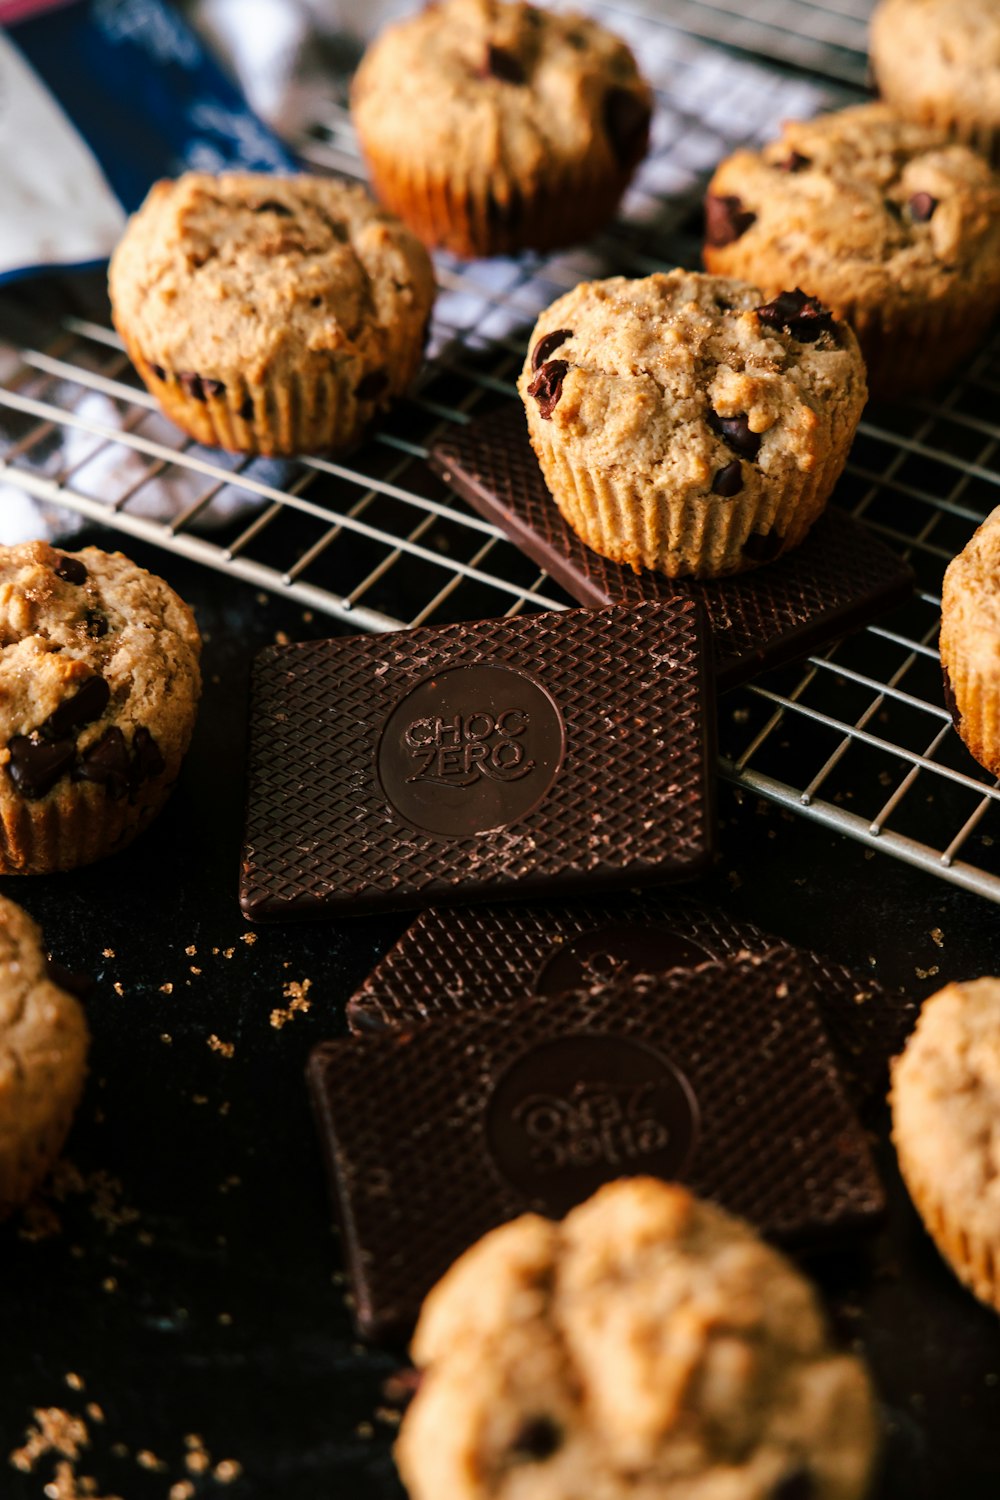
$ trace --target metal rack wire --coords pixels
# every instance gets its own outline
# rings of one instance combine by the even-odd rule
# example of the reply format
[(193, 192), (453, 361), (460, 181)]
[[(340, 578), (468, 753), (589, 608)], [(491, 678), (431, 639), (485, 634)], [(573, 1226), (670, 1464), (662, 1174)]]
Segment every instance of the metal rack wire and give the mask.
[[(341, 463), (318, 458), (281, 462), (238, 458), (194, 446), (163, 418), (132, 372), (99, 298), (86, 314), (31, 310), (17, 291), (0, 297), (0, 510), (29, 495), (70, 522), (76, 516), (160, 546), (368, 631), (566, 606), (567, 598), (490, 524), (472, 513), (425, 465), (427, 449), (444, 427), (511, 398), (528, 330), (542, 307), (582, 278), (618, 272), (641, 274), (669, 263), (698, 264), (699, 199), (706, 174), (736, 144), (773, 135), (781, 119), (846, 101), (865, 75), (864, 32), (870, 0), (762, 0), (744, 17), (739, 0), (673, 0), (668, 13), (652, 0), (611, 0), (590, 7), (640, 46), (644, 66), (659, 88), (653, 148), (615, 229), (569, 254), (463, 265), (442, 256), (431, 355), (419, 386), (363, 448)], [(938, 400), (870, 410), (835, 498), (911, 558), (921, 586), (912, 604), (826, 653), (727, 696), (721, 704), (722, 771), (736, 784), (1000, 902), (1000, 788), (966, 755), (942, 700), (936, 645), (940, 578), (946, 563), (1000, 498), (1000, 345), (998, 340)], [(328, 115), (300, 145), (316, 168), (362, 175), (347, 113), (332, 96)], [(729, 48), (767, 53), (790, 68), (762, 65)]]

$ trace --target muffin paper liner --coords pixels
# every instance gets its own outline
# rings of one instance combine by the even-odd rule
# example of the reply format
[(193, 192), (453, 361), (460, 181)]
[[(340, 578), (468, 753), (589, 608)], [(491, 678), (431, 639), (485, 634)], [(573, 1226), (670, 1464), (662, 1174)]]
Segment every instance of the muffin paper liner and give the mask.
[(945, 604), (940, 641), (941, 662), (948, 675), (959, 717), (955, 727), (966, 746), (977, 761), (993, 775), (1000, 775), (1000, 683), (992, 673), (988, 675), (969, 666), (964, 658), (961, 640), (955, 640)]
[(373, 188), (380, 201), (404, 220), (425, 244), (448, 250), (463, 259), (513, 253), (523, 249), (550, 250), (585, 240), (612, 218), (636, 167), (601, 172), (584, 161), (576, 167), (550, 170), (540, 181), (524, 185), (487, 173), (450, 176), (440, 169), (410, 167), (363, 144)]
[(1000, 1245), (969, 1231), (954, 1220), (938, 1195), (922, 1175), (919, 1168), (898, 1138), (894, 1136), (900, 1169), (911, 1198), (937, 1248), (957, 1276), (979, 1300), (1000, 1312)]

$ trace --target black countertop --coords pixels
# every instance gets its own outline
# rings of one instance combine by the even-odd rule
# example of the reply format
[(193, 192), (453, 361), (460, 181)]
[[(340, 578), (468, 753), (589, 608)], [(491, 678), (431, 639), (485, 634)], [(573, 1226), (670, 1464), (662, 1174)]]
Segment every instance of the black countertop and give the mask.
[[(192, 750), (166, 814), (129, 851), (90, 870), (0, 884), (42, 922), (54, 958), (98, 980), (87, 1006), (94, 1037), (91, 1078), (62, 1169), (31, 1210), (0, 1229), (0, 1496), (8, 1500), (74, 1493), (50, 1489), (58, 1454), (42, 1455), (26, 1474), (9, 1463), (37, 1409), (57, 1408), (83, 1419), (89, 1444), (74, 1463), (77, 1475), (95, 1476), (97, 1495), (139, 1500), (221, 1494), (301, 1500), (389, 1500), (400, 1495), (389, 1452), (395, 1427), (382, 1389), (400, 1355), (358, 1346), (351, 1332), (339, 1251), (303, 1082), (304, 1063), (314, 1042), (343, 1031), (345, 1000), (407, 921), (404, 916), (250, 930), (237, 905), (248, 673), (254, 651), (283, 634), (295, 640), (336, 631), (239, 583), (132, 545), (129, 554), (165, 576), (196, 608), (206, 640), (204, 701)], [(940, 1262), (897, 1178), (884, 1108), (872, 1119), (891, 1204), (885, 1226), (873, 1239), (812, 1264), (841, 1338), (865, 1349), (890, 1428), (880, 1500), (995, 1500), (1000, 1479), (1000, 1343), (996, 1316), (976, 1303)], [(816, 948), (923, 997), (946, 980), (1000, 972), (1000, 916), (993, 905), (723, 786), (720, 865), (699, 894), (791, 941)], [(303, 991), (310, 1008), (277, 1017)]]

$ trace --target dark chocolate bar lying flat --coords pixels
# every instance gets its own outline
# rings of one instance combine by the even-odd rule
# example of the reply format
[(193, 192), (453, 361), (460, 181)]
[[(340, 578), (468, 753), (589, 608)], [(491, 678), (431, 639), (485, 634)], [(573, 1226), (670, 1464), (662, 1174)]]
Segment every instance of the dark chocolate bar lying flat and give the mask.
[(423, 911), (348, 1001), (347, 1020), (356, 1035), (475, 1011), (488, 1012), (523, 1001), (532, 995), (547, 995), (599, 982), (613, 982), (679, 967), (690, 969), (707, 961), (779, 950), (802, 964), (853, 1099), (861, 1103), (885, 1086), (888, 1061), (901, 1047), (918, 1013), (914, 1002), (837, 963), (789, 945), (745, 921), (736, 922), (721, 911), (672, 892), (649, 892), (566, 903), (539, 903)]
[(692, 877), (706, 869), (714, 843), (714, 719), (707, 688), (704, 618), (691, 600), (626, 610), (576, 611), (270, 648), (259, 655), (254, 669), (248, 807), (240, 901), (247, 916), (263, 920), (526, 894), (556, 894)]
[(806, 974), (780, 953), (532, 1000), (500, 1010), (322, 1044), (313, 1054), (308, 1073), (341, 1213), (359, 1330), (368, 1337), (405, 1333), (427, 1292), (456, 1256), (492, 1227), (530, 1209), (558, 1217), (610, 1178), (645, 1173), (679, 1179), (786, 1243), (810, 1242), (860, 1226), (882, 1211), (883, 1196), (864, 1133), (846, 1100)]
[(719, 690), (730, 689), (770, 668), (795, 660), (857, 629), (908, 598), (915, 582), (910, 567), (865, 527), (834, 507), (825, 512), (799, 547), (758, 570), (717, 580), (670, 579), (647, 569), (637, 574), (629, 567), (608, 561), (587, 547), (562, 518), (547, 489), (530, 445), (521, 406), (512, 402), (496, 412), (450, 431), (431, 449), (430, 464), (483, 516), (498, 525), (525, 553), (584, 605), (599, 607), (676, 598), (696, 598), (707, 611), (712, 634), (715, 676)]

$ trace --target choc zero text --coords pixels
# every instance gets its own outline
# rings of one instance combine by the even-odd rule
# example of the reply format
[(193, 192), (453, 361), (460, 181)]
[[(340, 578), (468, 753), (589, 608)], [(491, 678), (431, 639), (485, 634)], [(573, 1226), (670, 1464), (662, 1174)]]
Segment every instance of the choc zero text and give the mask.
[(477, 711), (467, 714), (456, 713), (451, 719), (433, 716), (413, 720), (405, 730), (404, 741), (416, 769), (406, 778), (408, 783), (424, 781), (447, 786), (470, 787), (484, 776), (494, 781), (509, 782), (521, 779), (534, 768), (535, 762), (527, 756), (523, 738), (530, 722), (529, 714), (514, 707), (497, 712)]

